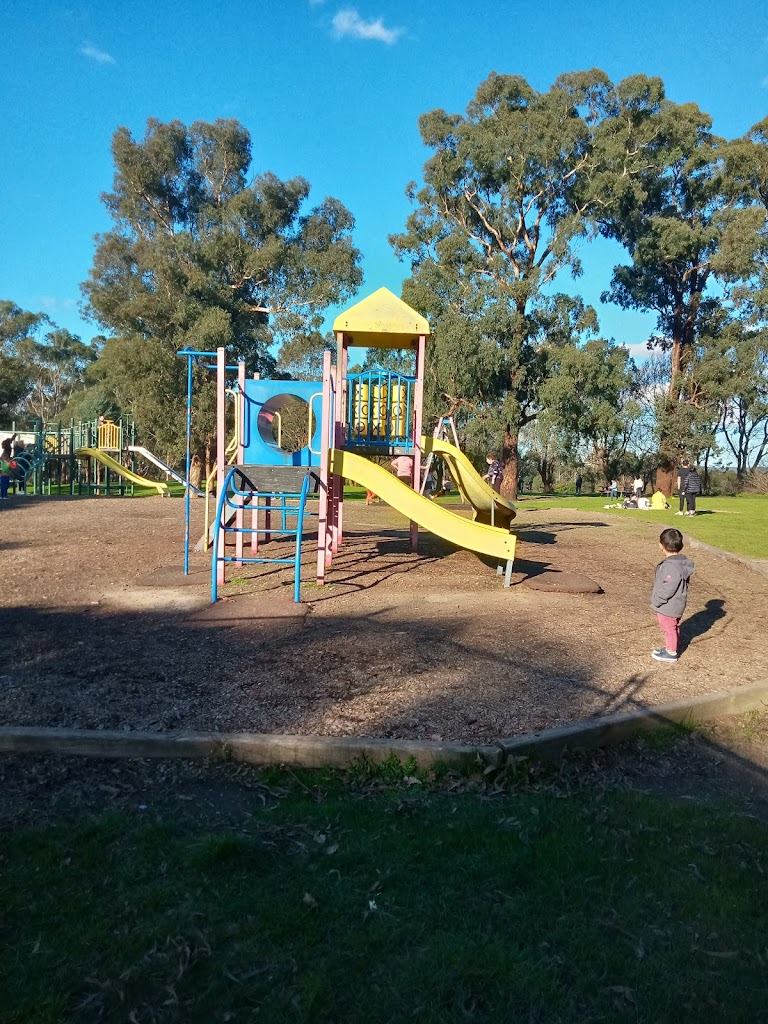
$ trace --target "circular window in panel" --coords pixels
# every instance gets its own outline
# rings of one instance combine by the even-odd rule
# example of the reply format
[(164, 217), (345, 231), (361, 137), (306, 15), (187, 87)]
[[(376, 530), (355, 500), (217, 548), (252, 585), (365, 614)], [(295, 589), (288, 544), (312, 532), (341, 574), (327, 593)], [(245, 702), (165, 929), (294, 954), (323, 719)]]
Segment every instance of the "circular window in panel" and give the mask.
[(293, 454), (307, 447), (315, 431), (316, 425), (315, 416), (305, 400), (291, 394), (281, 394), (274, 396), (263, 404), (257, 420), (257, 429), (262, 440), (270, 446), (288, 454)]

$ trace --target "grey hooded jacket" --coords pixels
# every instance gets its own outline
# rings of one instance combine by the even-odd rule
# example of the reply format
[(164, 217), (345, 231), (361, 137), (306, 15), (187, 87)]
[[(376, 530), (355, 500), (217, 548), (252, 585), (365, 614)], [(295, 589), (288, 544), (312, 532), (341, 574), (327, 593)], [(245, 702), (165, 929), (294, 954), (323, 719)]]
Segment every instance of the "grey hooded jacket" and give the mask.
[(680, 618), (684, 613), (687, 600), (689, 581), (694, 571), (694, 563), (685, 554), (679, 553), (665, 557), (657, 567), (651, 603), (651, 607), (654, 611), (673, 618)]

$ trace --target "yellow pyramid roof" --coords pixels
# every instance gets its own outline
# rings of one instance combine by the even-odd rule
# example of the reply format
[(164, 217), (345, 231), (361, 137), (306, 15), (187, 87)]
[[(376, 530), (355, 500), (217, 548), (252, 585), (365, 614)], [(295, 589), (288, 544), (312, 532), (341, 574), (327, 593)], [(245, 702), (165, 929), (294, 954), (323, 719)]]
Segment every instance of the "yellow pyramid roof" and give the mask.
[(430, 329), (427, 320), (387, 289), (383, 287), (337, 316), (333, 324), (334, 333), (343, 332), (349, 345), (372, 348), (414, 348), (420, 335), (430, 336)]

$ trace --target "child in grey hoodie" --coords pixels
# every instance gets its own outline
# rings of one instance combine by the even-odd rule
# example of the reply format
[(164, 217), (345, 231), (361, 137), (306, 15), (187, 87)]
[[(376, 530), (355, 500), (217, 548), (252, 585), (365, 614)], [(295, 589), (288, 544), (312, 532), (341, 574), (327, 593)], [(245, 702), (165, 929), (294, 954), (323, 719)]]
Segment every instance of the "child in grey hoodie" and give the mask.
[(664, 555), (662, 562), (657, 566), (651, 604), (651, 608), (656, 612), (659, 625), (665, 640), (665, 647), (652, 651), (652, 657), (658, 661), (677, 662), (680, 630), (680, 621), (686, 607), (689, 581), (694, 571), (694, 563), (682, 553), (683, 545), (683, 536), (677, 529), (667, 528), (660, 534), (660, 547)]

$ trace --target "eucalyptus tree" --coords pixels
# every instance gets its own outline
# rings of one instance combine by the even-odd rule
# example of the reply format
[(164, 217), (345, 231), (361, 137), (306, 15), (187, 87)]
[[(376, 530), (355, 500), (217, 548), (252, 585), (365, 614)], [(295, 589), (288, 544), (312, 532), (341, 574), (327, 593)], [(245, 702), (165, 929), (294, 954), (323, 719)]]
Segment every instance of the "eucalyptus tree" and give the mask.
[(603, 72), (593, 71), (561, 76), (548, 92), (537, 92), (521, 76), (491, 74), (478, 88), (464, 115), (434, 110), (419, 118), (422, 142), (433, 151), (423, 170), (423, 185), (410, 184), (408, 194), (417, 207), (408, 218), (405, 232), (390, 239), (400, 258), (410, 260), (412, 274), (402, 289), (404, 298), (430, 318), (435, 332), (429, 351), (428, 395), (434, 410), (484, 421), (486, 433), (502, 438), (503, 493), (516, 493), (520, 430), (541, 412), (540, 388), (550, 372), (552, 352), (597, 329), (594, 311), (579, 301), (557, 293), (555, 284), (565, 271), (575, 276), (582, 272), (576, 245), (589, 231), (588, 214), (595, 199), (580, 180), (591, 170), (593, 130), (607, 112), (613, 89)]
[[(198, 121), (190, 125), (149, 119), (143, 139), (136, 141), (124, 126), (113, 135), (114, 189), (102, 197), (114, 224), (110, 231), (98, 237), (93, 266), (83, 288), (86, 312), (121, 343), (108, 353), (122, 377), (114, 380), (148, 436), (169, 452), (182, 434), (185, 367), (174, 353), (185, 346), (207, 350), (226, 345), (230, 358), (245, 358), (250, 371), (270, 372), (276, 364), (269, 348), (295, 333), (319, 330), (326, 306), (345, 301), (360, 284), (359, 254), (352, 243), (353, 216), (333, 197), (309, 207), (310, 184), (301, 176), (284, 181), (266, 171), (249, 180), (251, 141), (247, 130), (235, 120)], [(197, 431), (198, 440), (211, 433), (210, 415)], [(195, 387), (206, 391), (206, 379), (200, 375)]]
[(738, 479), (741, 483), (768, 458), (768, 329), (757, 329), (738, 319), (730, 319), (716, 333), (703, 339), (697, 367), (697, 374), (702, 390), (706, 391), (713, 410), (713, 429), (725, 450), (734, 460)]
[(16, 354), (25, 367), (29, 385), (23, 408), (27, 415), (47, 422), (60, 418), (75, 393), (85, 389), (87, 368), (97, 358), (98, 350), (96, 346), (83, 343), (80, 338), (64, 328), (52, 326), (41, 342), (29, 337), (22, 340), (16, 346)]
[(680, 433), (689, 414), (680, 406), (688, 404), (695, 408), (696, 398), (687, 388), (690, 366), (700, 334), (718, 313), (718, 299), (711, 289), (729, 208), (735, 205), (724, 162), (727, 143), (712, 133), (712, 119), (693, 103), (677, 104), (667, 99), (661, 79), (635, 75), (616, 87), (614, 116), (604, 119), (595, 135), (595, 148), (598, 170), (588, 185), (595, 200), (596, 221), (602, 234), (623, 244), (632, 262), (614, 267), (611, 286), (602, 297), (627, 309), (651, 310), (657, 315), (656, 331), (649, 344), (670, 353), (671, 369), (666, 400), (659, 404), (659, 484), (669, 490), (681, 440)]
[(637, 387), (634, 364), (626, 348), (606, 339), (598, 338), (589, 340), (581, 346), (565, 346), (557, 351), (551, 374), (541, 387), (541, 398), (549, 416), (559, 425), (563, 448), (574, 457), (580, 450), (606, 481), (620, 472), (629, 452), (635, 425), (642, 415), (642, 409), (636, 395)]
[(32, 336), (49, 321), (45, 314), (36, 314), (23, 310), (11, 300), (0, 300), (0, 415), (5, 420), (9, 420), (20, 412), (23, 399), (29, 392), (30, 382), (25, 363), (18, 356), (17, 347), (19, 343)]
[(728, 289), (738, 316), (754, 325), (768, 319), (768, 117), (757, 124), (741, 138), (731, 141), (725, 153), (725, 164), (732, 205), (723, 218), (723, 233), (721, 251), (715, 261), (715, 270)]
[(25, 419), (36, 418), (50, 421), (60, 416), (74, 393), (85, 387), (87, 368), (96, 357), (99, 346), (84, 344), (78, 336), (56, 325), (46, 314), (26, 311), (9, 301), (1, 301), (0, 306), (0, 405), (6, 415), (13, 414)]

